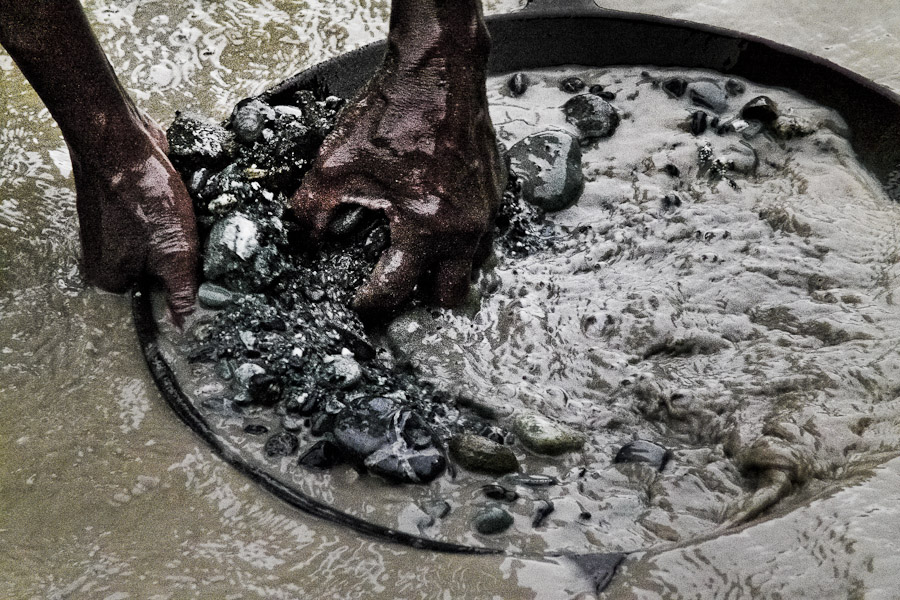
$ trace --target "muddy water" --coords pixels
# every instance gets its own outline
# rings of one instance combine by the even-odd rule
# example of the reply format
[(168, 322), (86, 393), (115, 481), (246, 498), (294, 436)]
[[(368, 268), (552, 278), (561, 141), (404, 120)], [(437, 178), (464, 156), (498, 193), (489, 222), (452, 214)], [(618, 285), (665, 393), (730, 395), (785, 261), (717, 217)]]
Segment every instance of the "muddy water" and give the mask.
[[(49, 116), (5, 55), (0, 54), (0, 388), (0, 594), (10, 598), (433, 598), (562, 598), (586, 587), (565, 568), (548, 563), (426, 554), (373, 542), (303, 516), (261, 492), (200, 445), (163, 404), (147, 376), (134, 341), (127, 300), (85, 288), (78, 274), (74, 197), (64, 145)], [(86, 2), (92, 21), (123, 81), (150, 113), (166, 122), (177, 107), (192, 106), (212, 115), (300, 68), (384, 35), (388, 3), (364, 1)], [(630, 559), (607, 595), (616, 598), (731, 597), (894, 597), (899, 560), (891, 548), (899, 533), (900, 461), (894, 459), (781, 518), (734, 534)], [(631, 2), (606, 2), (610, 8), (639, 10), (720, 25), (758, 34), (819, 54), (900, 91), (900, 14), (889, 0), (800, 4), (760, 0), (691, 2), (676, 0), (649, 0), (634, 8)], [(491, 10), (514, 10), (516, 2), (488, 2)]]

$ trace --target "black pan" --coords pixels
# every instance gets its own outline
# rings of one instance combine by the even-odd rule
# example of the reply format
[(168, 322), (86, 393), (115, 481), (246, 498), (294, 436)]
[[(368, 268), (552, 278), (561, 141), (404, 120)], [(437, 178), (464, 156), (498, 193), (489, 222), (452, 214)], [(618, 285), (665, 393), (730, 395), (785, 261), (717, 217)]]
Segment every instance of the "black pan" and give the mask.
[[(536, 1), (520, 12), (487, 18), (494, 45), (488, 71), (494, 73), (572, 64), (591, 66), (634, 65), (708, 69), (749, 79), (760, 84), (789, 88), (839, 112), (850, 126), (852, 145), (863, 162), (891, 193), (891, 182), (898, 179), (900, 160), (900, 96), (819, 57), (749, 35), (683, 21), (598, 9), (591, 0)], [(219, 443), (204, 419), (185, 396), (157, 343), (157, 327), (150, 304), (150, 293), (145, 290), (134, 295), (134, 312), (139, 338), (151, 372), (164, 397), (183, 420), (212, 446), (224, 459), (297, 508), (380, 539), (403, 543), (415, 547), (447, 552), (494, 553), (500, 550), (435, 541), (376, 525), (337, 510), (288, 487), (250, 465)], [(352, 97), (379, 66), (387, 45), (382, 40), (307, 69), (264, 92), (260, 97), (273, 105), (284, 101), (299, 89), (323, 88), (341, 97)], [(590, 570), (598, 582), (608, 580), (623, 554), (577, 556), (577, 560)]]

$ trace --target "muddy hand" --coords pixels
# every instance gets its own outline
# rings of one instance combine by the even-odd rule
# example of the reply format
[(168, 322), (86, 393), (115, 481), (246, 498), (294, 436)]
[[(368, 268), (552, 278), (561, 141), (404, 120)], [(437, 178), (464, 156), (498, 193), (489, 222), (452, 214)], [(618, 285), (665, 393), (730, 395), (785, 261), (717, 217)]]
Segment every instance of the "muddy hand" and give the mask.
[(192, 310), (196, 295), (197, 279), (198, 243), (191, 201), (183, 183), (166, 156), (167, 147), (164, 134), (151, 120), (142, 117), (140, 124), (115, 152), (106, 152), (98, 156), (80, 156), (70, 149), (76, 187), (83, 256), (83, 269), (89, 282), (106, 290), (119, 293), (125, 291), (144, 274), (155, 276), (164, 286), (174, 320), (178, 323)]
[(457, 305), (466, 295), (470, 281), (473, 259), (487, 242), (505, 178), (487, 108), (485, 81), (489, 39), (478, 0), (450, 3), (437, 0), (393, 0), (386, 59), (376, 75), (344, 111), (334, 131), (325, 141), (313, 168), (290, 203), (294, 214), (316, 239), (322, 235), (339, 204), (350, 203), (384, 211), (390, 222), (391, 244), (356, 297), (355, 308), (364, 313), (397, 308), (420, 283), (440, 305)]

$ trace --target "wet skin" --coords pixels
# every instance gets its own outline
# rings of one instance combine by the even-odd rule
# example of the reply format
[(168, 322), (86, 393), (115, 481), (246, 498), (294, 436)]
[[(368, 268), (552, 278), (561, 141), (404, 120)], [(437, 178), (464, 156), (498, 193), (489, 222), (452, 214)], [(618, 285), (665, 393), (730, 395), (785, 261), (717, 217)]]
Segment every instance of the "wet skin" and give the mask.
[(488, 112), (485, 81), (490, 41), (483, 19), (480, 0), (393, 0), (386, 59), (374, 77), (343, 112), (334, 131), (325, 141), (312, 170), (290, 203), (295, 216), (317, 237), (324, 232), (336, 208), (345, 202), (384, 211), (391, 224), (391, 245), (355, 298), (355, 308), (365, 315), (398, 307), (419, 284), (440, 305), (459, 304), (468, 291), (474, 260), (489, 242), (488, 234), (506, 179)]
[(191, 202), (186, 189), (166, 156), (167, 144), (162, 129), (138, 109), (121, 86), (89, 26), (78, 0), (0, 0), (0, 40), (54, 117), (69, 148), (76, 188), (84, 273), (89, 282), (109, 291), (124, 292), (144, 273), (159, 279), (167, 291), (169, 306), (177, 323), (193, 309), (197, 284), (198, 242)]
[[(391, 223), (391, 245), (356, 298), (357, 309), (370, 313), (399, 306), (422, 281), (441, 305), (458, 304), (468, 290), (473, 260), (489, 243), (486, 237), (506, 178), (487, 111), (485, 76), (489, 39), (483, 20), (480, 0), (393, 0), (387, 57), (380, 70), (343, 114), (334, 133), (326, 140), (316, 163), (290, 204), (295, 216), (318, 238), (341, 203), (353, 203), (384, 211)], [(198, 241), (190, 197), (166, 155), (168, 148), (162, 129), (134, 105), (117, 78), (91, 30), (78, 0), (0, 0), (0, 40), (57, 121), (70, 152), (75, 179), (84, 271), (89, 282), (112, 292), (124, 292), (139, 278), (148, 274), (162, 281), (176, 323), (193, 310), (198, 280)]]

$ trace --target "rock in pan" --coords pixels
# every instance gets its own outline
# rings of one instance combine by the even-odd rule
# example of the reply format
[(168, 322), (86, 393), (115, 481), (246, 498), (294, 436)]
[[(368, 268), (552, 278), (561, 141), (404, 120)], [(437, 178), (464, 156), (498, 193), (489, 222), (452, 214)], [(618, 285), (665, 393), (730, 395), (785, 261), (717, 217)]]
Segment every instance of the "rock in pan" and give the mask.
[(549, 212), (558, 211), (568, 207), (578, 201), (584, 189), (584, 181), (581, 165), (582, 153), (577, 140), (570, 134), (558, 131), (548, 131), (529, 136), (514, 145), (508, 152), (512, 171), (519, 176), (525, 200)]
[(617, 453), (613, 462), (620, 463), (644, 463), (661, 471), (669, 460), (670, 452), (665, 448), (652, 442), (644, 440), (635, 440), (622, 447)]
[(499, 474), (518, 471), (519, 466), (517, 458), (509, 447), (502, 445), (475, 434), (463, 434), (455, 436), (451, 439), (450, 446), (451, 455), (464, 468), (474, 471)]
[(494, 506), (483, 509), (475, 516), (473, 523), (477, 532), (486, 535), (491, 535), (503, 532), (511, 526), (513, 522), (513, 518), (507, 511), (502, 508)]
[(618, 113), (611, 104), (596, 94), (586, 93), (574, 97), (563, 105), (563, 111), (566, 116), (566, 120), (578, 128), (581, 141), (585, 142), (595, 139), (609, 137), (614, 133), (620, 121)]
[(528, 448), (536, 453), (550, 455), (557, 455), (572, 451), (579, 450), (586, 443), (583, 435), (567, 426), (549, 419), (533, 411), (522, 411), (515, 416), (514, 423), (514, 431), (522, 443)]

